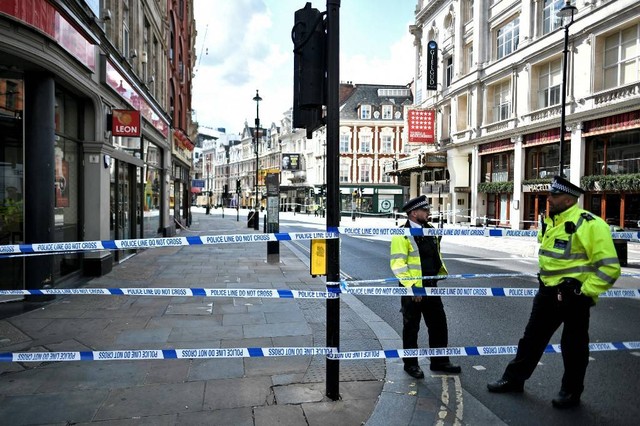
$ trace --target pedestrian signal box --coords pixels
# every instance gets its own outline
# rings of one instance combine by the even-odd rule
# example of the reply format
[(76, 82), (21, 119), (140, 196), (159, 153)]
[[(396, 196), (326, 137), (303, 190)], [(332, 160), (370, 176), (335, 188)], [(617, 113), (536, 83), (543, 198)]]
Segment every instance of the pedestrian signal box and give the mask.
[(311, 252), (310, 273), (313, 277), (327, 274), (326, 269), (326, 260), (327, 256), (326, 249), (326, 239), (311, 239)]

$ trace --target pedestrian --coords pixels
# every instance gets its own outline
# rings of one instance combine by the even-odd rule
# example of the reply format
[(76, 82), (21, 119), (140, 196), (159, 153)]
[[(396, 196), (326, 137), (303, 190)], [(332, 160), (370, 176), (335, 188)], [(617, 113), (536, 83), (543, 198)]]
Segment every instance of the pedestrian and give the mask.
[[(437, 279), (424, 279), (420, 277), (443, 275), (448, 273), (443, 261), (440, 251), (440, 237), (422, 236), (409, 237), (405, 236), (394, 236), (391, 241), (390, 250), (391, 257), (390, 265), (394, 274), (400, 281), (401, 286), (417, 288), (437, 286)], [(445, 348), (448, 344), (448, 331), (446, 317), (441, 298), (437, 296), (401, 296), (401, 310), (403, 317), (403, 349), (414, 349), (418, 347), (418, 334), (420, 327), (420, 323), (423, 317), (428, 330), (430, 348)], [(430, 206), (424, 194), (407, 202), (402, 208), (409, 218), (403, 227), (410, 228), (434, 228), (428, 222), (430, 210)], [(461, 373), (461, 367), (451, 363), (448, 357), (431, 357), (430, 370), (449, 373)], [(424, 374), (419, 365), (417, 357), (403, 358), (405, 371), (411, 376), (418, 379), (423, 378)]]
[(549, 216), (545, 218), (538, 236), (539, 244), (539, 290), (533, 301), (532, 311), (523, 336), (519, 342), (516, 356), (507, 366), (501, 379), (487, 385), (489, 391), (499, 393), (523, 391), (525, 381), (531, 376), (552, 336), (562, 323), (564, 324), (561, 339), (561, 346), (564, 370), (559, 393), (551, 402), (554, 407), (562, 409), (579, 405), (589, 356), (589, 326), (590, 308), (595, 305), (599, 295), (612, 286), (621, 273), (620, 266), (608, 225), (604, 220), (578, 207), (577, 203), (584, 190), (561, 177), (554, 176), (549, 191)]

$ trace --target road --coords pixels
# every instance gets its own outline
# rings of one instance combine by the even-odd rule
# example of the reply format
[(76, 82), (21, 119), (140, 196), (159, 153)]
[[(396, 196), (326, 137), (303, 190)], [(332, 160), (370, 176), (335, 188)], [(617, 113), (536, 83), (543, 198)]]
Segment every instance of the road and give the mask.
[[(550, 401), (558, 392), (563, 369), (561, 354), (545, 354), (531, 379), (527, 381), (524, 394), (510, 395), (495, 395), (487, 392), (486, 383), (500, 377), (511, 356), (488, 356), (462, 357), (454, 360), (464, 368), (461, 377), (463, 389), (508, 424), (521, 425), (594, 425), (598, 424), (635, 425), (640, 415), (640, 351), (612, 351), (606, 352), (592, 352), (580, 410), (559, 411), (552, 408)], [(462, 346), (516, 345), (522, 334), (531, 308), (531, 298), (465, 297), (448, 297), (443, 299), (449, 322), (449, 346)], [(456, 242), (456, 237), (444, 237), (442, 245), (443, 256), (450, 274), (473, 273), (537, 273), (537, 258), (499, 251), (499, 239), (488, 240), (486, 245), (494, 245), (489, 248), (475, 247)], [(639, 299), (601, 299), (591, 314), (590, 342), (639, 341), (640, 305)], [(356, 237), (342, 236), (341, 241), (341, 271), (351, 280), (375, 280), (392, 277), (388, 264), (389, 241), (378, 237)], [(401, 335), (401, 317), (398, 297), (360, 296), (362, 301)], [(444, 280), (439, 286), (462, 287), (521, 287), (534, 288), (538, 285), (533, 277)], [(306, 217), (298, 214), (297, 218), (282, 221), (281, 231), (290, 232), (324, 228), (321, 224), (305, 223)], [(626, 277), (619, 280), (615, 287), (640, 288), (640, 281), (636, 278)], [(419, 347), (427, 347), (426, 330), (421, 330)], [(635, 262), (636, 268), (623, 268), (623, 272), (640, 273)], [(559, 331), (552, 339), (550, 343), (560, 343)], [(308, 252), (308, 243), (299, 241), (299, 246)], [(421, 360), (423, 366), (428, 365), (428, 360)], [(469, 424), (473, 424), (473, 418), (466, 418)]]

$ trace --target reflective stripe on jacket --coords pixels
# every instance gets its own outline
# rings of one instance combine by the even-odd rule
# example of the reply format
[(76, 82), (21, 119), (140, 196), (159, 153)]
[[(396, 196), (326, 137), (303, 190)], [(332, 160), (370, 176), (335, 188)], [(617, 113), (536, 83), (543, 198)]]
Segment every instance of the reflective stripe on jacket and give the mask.
[(540, 278), (544, 285), (550, 287), (556, 286), (566, 277), (576, 279), (582, 283), (581, 292), (597, 301), (599, 294), (604, 292), (612, 286), (621, 273), (621, 269), (609, 227), (602, 219), (574, 205), (565, 211), (551, 218), (545, 218), (546, 230), (538, 235), (538, 239), (541, 245), (539, 251)]
[[(396, 278), (398, 278), (403, 286), (408, 287), (422, 287), (422, 269), (418, 247), (413, 237), (401, 236), (395, 236), (391, 238), (390, 253), (390, 266)], [(442, 258), (440, 250), (440, 238), (432, 237), (436, 239), (437, 250), (442, 265), (437, 275), (447, 275), (448, 273)], [(408, 221), (405, 227), (409, 227)]]

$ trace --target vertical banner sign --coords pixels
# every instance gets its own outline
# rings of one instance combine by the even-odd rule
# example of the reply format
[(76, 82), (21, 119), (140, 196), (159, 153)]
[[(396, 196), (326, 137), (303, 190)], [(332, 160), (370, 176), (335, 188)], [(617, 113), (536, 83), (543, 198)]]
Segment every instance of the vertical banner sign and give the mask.
[(408, 142), (418, 143), (435, 144), (435, 109), (409, 109), (407, 118), (408, 128)]
[(112, 136), (137, 137), (141, 136), (141, 124), (140, 111), (136, 110), (112, 110)]
[(427, 47), (427, 85), (426, 90), (437, 90), (437, 82), (438, 78), (437, 74), (438, 70), (438, 64), (437, 43), (434, 41), (429, 41)]

